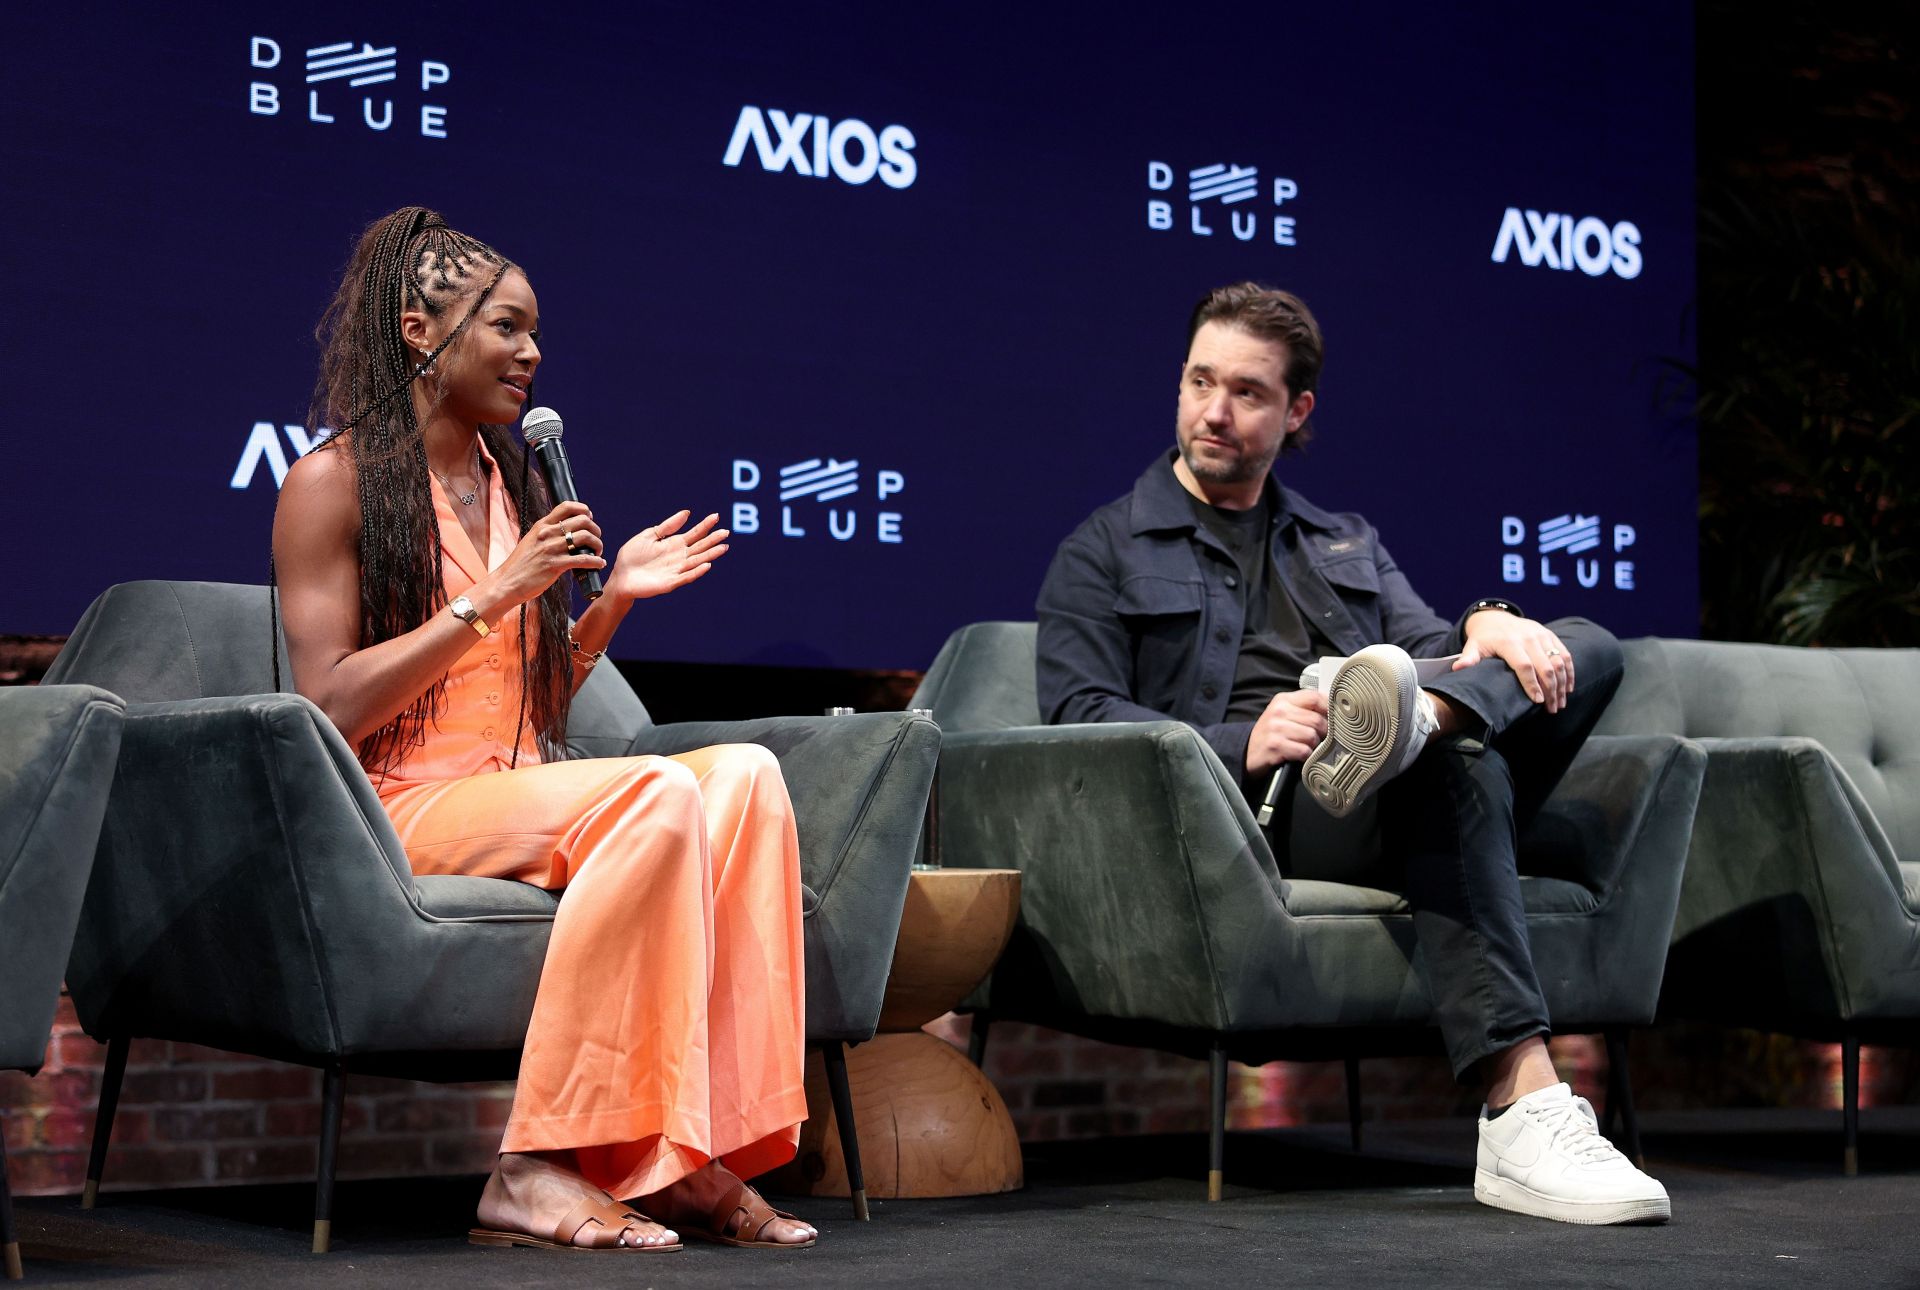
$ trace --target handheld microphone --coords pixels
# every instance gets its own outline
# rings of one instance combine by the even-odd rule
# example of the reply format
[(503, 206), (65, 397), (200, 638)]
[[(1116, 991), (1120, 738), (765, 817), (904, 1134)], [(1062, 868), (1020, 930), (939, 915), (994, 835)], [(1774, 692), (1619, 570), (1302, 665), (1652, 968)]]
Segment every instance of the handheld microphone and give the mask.
[[(529, 410), (522, 421), (522, 435), (528, 447), (537, 457), (555, 503), (581, 500), (571, 474), (568, 458), (561, 442), (564, 427), (560, 417), (551, 408), (537, 407)], [(595, 600), (602, 594), (603, 585), (599, 570), (574, 569), (574, 576), (587, 600)]]
[(1274, 773), (1257, 814), (1257, 824), (1263, 829), (1269, 826), (1273, 820), (1277, 804), (1295, 764), (1288, 762), (1280, 765)]

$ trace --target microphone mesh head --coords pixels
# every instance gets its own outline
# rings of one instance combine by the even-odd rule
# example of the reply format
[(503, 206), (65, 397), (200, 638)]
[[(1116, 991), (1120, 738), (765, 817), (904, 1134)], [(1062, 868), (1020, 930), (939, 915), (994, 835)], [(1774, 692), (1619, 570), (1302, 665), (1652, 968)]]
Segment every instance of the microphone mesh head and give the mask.
[(563, 424), (559, 415), (550, 408), (538, 407), (529, 410), (522, 419), (522, 435), (526, 443), (532, 444), (545, 439), (562, 437)]

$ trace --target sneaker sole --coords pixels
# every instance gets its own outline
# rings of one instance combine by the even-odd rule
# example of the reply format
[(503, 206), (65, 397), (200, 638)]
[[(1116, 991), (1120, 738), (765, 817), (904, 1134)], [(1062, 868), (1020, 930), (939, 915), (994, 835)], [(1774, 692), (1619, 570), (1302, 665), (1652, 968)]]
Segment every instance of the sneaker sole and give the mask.
[(1348, 661), (1335, 678), (1328, 697), (1328, 735), (1302, 765), (1302, 783), (1329, 814), (1343, 818), (1371, 793), (1380, 772), (1394, 760), (1394, 753), (1404, 727), (1413, 720), (1417, 686), (1413, 668), (1379, 656), (1358, 655)]
[(1501, 1178), (1484, 1169), (1476, 1168), (1474, 1198), (1484, 1205), (1512, 1212), (1580, 1225), (1655, 1225), (1669, 1222), (1671, 1215), (1670, 1199), (1663, 1196), (1588, 1202), (1569, 1201), (1545, 1196), (1511, 1179)]

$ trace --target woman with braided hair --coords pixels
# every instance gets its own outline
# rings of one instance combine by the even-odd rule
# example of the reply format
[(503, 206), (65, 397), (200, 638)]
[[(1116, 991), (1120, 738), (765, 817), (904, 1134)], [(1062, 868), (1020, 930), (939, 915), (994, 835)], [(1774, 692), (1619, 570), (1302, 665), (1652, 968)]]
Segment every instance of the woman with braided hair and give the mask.
[[(583, 503), (552, 504), (510, 436), (540, 361), (537, 299), (521, 269), (424, 208), (403, 208), (364, 233), (318, 332), (324, 350), (311, 423), (339, 429), (287, 473), (274, 524), (275, 568), (294, 683), (355, 745), (418, 873), (486, 875), (562, 889), (500, 1156), (479, 1203), (476, 1243), (651, 1251), (680, 1249), (680, 1233), (738, 1245), (811, 1246), (816, 1230), (774, 1210), (741, 1181), (792, 1158), (802, 1120), (803, 978), (797, 840), (778, 764), (760, 747), (725, 745), (675, 757), (566, 760), (563, 739), (569, 701), (633, 604), (697, 580), (729, 549), (713, 515), (689, 527), (685, 510), (626, 541), (608, 564), (601, 529)], [(605, 568), (605, 591), (568, 630), (569, 574)]]

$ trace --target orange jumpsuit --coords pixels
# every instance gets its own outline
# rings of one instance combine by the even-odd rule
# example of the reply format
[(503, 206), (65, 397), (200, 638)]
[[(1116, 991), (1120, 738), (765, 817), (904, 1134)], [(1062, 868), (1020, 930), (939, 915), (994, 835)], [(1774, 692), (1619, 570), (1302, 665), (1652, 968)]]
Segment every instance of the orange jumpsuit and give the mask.
[[(774, 757), (756, 745), (720, 745), (677, 756), (586, 759), (542, 764), (530, 732), (521, 740), (517, 769), (510, 769), (520, 690), (517, 611), (448, 671), (445, 711), (403, 762), (372, 780), (417, 873), (479, 875), (563, 889), (540, 981), (502, 1152), (574, 1150), (579, 1172), (618, 1199), (648, 1195), (716, 1158), (743, 1178), (791, 1160), (806, 1111), (803, 1089), (804, 982), (798, 850), (790, 803)], [(443, 542), (446, 595), (456, 597), (507, 556), (519, 538), (493, 468), (488, 557), (483, 564), (437, 482), (431, 486)]]

